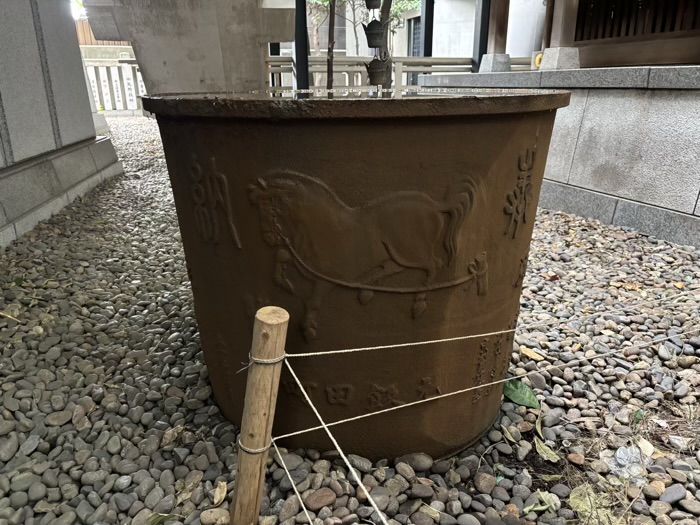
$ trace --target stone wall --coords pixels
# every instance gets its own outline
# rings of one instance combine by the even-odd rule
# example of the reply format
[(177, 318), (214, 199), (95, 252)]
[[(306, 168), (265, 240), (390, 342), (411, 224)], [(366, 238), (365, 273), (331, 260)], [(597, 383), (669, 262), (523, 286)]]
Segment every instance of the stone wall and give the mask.
[(0, 0), (0, 122), (0, 248), (31, 228), (40, 220), (48, 217), (68, 202), (106, 176), (121, 170), (109, 139), (97, 138), (80, 55), (75, 27), (68, 2), (52, 0)]
[(424, 85), (483, 87), (535, 87), (571, 89), (571, 105), (558, 112), (545, 176), (546, 180), (540, 203), (542, 207), (569, 212), (626, 227), (678, 243), (700, 246), (700, 66), (641, 67), (498, 73), (426, 77), (420, 80)]

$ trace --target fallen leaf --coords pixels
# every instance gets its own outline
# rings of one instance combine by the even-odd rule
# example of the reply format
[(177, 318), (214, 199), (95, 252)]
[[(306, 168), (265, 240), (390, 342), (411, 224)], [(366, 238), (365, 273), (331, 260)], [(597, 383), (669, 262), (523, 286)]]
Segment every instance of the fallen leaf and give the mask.
[(542, 417), (541, 413), (540, 413), (536, 421), (536, 422), (535, 426), (537, 434), (541, 437), (540, 438), (544, 439), (544, 437), (542, 431)]
[(667, 422), (666, 421), (654, 418), (650, 419), (659, 426), (663, 428), (668, 428), (669, 426)]
[(595, 491), (589, 484), (585, 483), (574, 488), (569, 497), (569, 506), (577, 513), (581, 523), (598, 523), (608, 525), (622, 525), (623, 521), (612, 513), (609, 508), (610, 502), (606, 495)]
[(145, 525), (162, 525), (169, 521), (176, 521), (183, 516), (175, 514), (166, 514), (154, 513), (149, 516), (145, 522)]
[(561, 502), (558, 496), (552, 493), (547, 492), (543, 492), (538, 490), (536, 493), (541, 502), (554, 512), (558, 511), (561, 507)]
[(218, 481), (214, 494), (213, 506), (218, 507), (225, 500), (227, 493), (227, 484), (223, 481)]
[(639, 290), (641, 287), (642, 286), (636, 283), (622, 283), (622, 287), (623, 287), (628, 290)]
[(673, 286), (677, 288), (678, 289), (684, 289), (685, 286), (683, 282), (677, 282), (673, 283)]
[(521, 347), (521, 353), (525, 355), (531, 359), (537, 361), (541, 361), (545, 359), (546, 358), (534, 350), (530, 348), (526, 347), (522, 346), (524, 347)]
[(519, 405), (537, 409), (540, 409), (540, 404), (531, 388), (523, 383), (522, 381), (516, 379), (506, 382), (504, 388), (504, 396)]
[(190, 491), (183, 490), (177, 495), (176, 506), (181, 504), (190, 499), (193, 493), (194, 492)]
[(184, 431), (184, 426), (176, 426), (176, 427), (169, 429), (164, 432), (163, 437), (161, 441), (161, 447), (165, 447), (171, 444), (176, 441), (177, 437)]
[(539, 504), (533, 504), (524, 508), (522, 512), (523, 514), (524, 515), (534, 511), (535, 512), (540, 512), (545, 511), (549, 509), (549, 505)]
[(421, 508), (420, 507), (420, 512), (421, 512), (432, 518), (433, 521), (438, 522), (440, 519), (440, 512), (436, 509), (430, 506), (425, 503), (424, 502)]
[(502, 432), (506, 439), (510, 441), (515, 443), (516, 441), (508, 430), (504, 425), (501, 425), (501, 428)]
[(435, 484), (434, 483), (432, 480), (426, 478), (418, 477), (417, 476), (416, 481), (419, 483), (423, 485), (431, 486)]
[(177, 505), (179, 505), (188, 500), (189, 500), (192, 495), (194, 490), (199, 484), (203, 478), (204, 473), (200, 471), (193, 471), (190, 481), (184, 487), (177, 497)]
[(637, 438), (637, 444), (642, 453), (649, 457), (653, 456), (655, 449), (653, 445), (649, 441), (642, 437)]
[(557, 481), (563, 477), (562, 475), (541, 475), (539, 476), (543, 481), (548, 482)]
[(537, 437), (535, 437), (535, 446), (538, 453), (542, 458), (548, 461), (555, 463), (559, 463), (560, 457), (556, 453), (541, 440)]

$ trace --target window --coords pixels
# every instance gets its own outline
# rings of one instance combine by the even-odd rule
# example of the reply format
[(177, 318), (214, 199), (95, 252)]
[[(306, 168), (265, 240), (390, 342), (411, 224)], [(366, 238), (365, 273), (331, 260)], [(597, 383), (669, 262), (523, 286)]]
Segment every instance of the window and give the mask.
[(415, 17), (408, 20), (408, 56), (422, 56), (421, 27), (421, 21), (420, 17)]
[[(420, 17), (416, 17), (408, 19), (408, 49), (407, 56), (422, 56), (421, 25), (421, 21)], [(418, 85), (418, 73), (407, 73), (407, 85)]]

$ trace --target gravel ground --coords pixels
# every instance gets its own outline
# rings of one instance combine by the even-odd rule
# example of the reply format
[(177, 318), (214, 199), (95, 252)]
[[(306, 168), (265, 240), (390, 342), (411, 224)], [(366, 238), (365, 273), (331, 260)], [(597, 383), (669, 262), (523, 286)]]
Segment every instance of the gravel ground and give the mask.
[[(222, 418), (212, 396), (202, 355), (171, 194), (155, 122), (139, 118), (120, 118), (109, 122), (127, 172), (36, 228), (0, 254), (0, 525), (161, 524), (157, 514), (170, 515), (170, 524), (226, 524), (236, 460), (234, 427)], [(523, 308), (510, 371), (532, 387), (543, 408), (539, 410), (504, 402), (500, 419), (481, 441), (455, 458), (437, 461), (420, 452), (377, 462), (350, 456), (374, 499), (392, 525), (465, 525), (517, 523), (700, 523), (700, 412), (700, 336), (683, 333), (700, 328), (700, 252), (567, 215), (540, 212), (523, 293)], [(269, 479), (261, 520), (265, 525), (307, 523), (292, 489), (295, 482), (316, 524), (331, 525), (378, 522), (378, 518), (334, 451), (282, 451), (293, 478), (286, 477), (277, 456), (269, 458)], [(615, 310), (614, 314), (590, 316), (595, 310)], [(532, 327), (546, 320), (550, 326)]]

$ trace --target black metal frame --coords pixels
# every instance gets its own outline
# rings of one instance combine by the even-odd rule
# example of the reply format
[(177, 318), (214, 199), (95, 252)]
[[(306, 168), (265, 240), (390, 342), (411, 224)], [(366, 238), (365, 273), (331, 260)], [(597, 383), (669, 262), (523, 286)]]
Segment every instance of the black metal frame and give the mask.
[(474, 34), (472, 64), (472, 73), (478, 73), (483, 55), (487, 53), (489, 30), (489, 24), (491, 5), (491, 0), (477, 0), (476, 6)]
[(434, 14), (434, 4), (435, 0), (422, 0), (421, 7), (421, 35), (422, 57), (428, 57), (432, 56), (433, 40)]
[[(295, 5), (295, 33), (294, 56), (296, 80), (296, 89), (309, 89), (309, 74), (308, 57), (309, 53), (308, 34), (306, 14), (306, 0), (296, 0)], [(300, 98), (303, 98), (300, 94)]]

